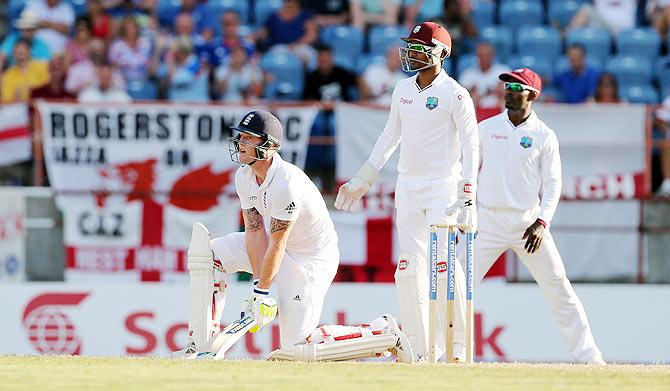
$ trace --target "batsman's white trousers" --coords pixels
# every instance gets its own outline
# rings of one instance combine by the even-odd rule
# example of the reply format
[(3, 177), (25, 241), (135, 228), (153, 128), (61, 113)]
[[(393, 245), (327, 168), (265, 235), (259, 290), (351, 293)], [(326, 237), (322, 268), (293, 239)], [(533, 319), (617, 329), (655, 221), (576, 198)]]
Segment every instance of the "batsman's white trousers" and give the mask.
[[(287, 251), (284, 256), (274, 282), (274, 291), (272, 295), (277, 297), (278, 307), (278, 317), (280, 329), (280, 342), (282, 347), (305, 342), (306, 338), (316, 329), (319, 323), (325, 296), (336, 274), (339, 262), (339, 250), (336, 244), (331, 248), (325, 248), (314, 254), (300, 254)], [(245, 244), (245, 233), (239, 232), (211, 240), (211, 247), (214, 253), (214, 258), (220, 260), (226, 273), (247, 272), (251, 274), (252, 270)]]
[[(417, 356), (428, 357), (428, 330), (429, 308), (428, 248), (430, 224), (446, 224), (445, 210), (456, 201), (457, 192), (456, 185), (458, 178), (422, 178), (399, 175), (395, 191), (396, 223), (401, 257), (411, 258), (399, 260), (395, 275), (401, 326)], [(465, 281), (461, 265), (457, 261), (456, 274), (456, 311), (454, 323), (454, 342), (465, 345), (465, 312), (464, 287)], [(447, 230), (443, 229), (438, 232), (438, 259), (447, 260)], [(446, 306), (446, 272), (438, 273), (439, 296), (440, 307)], [(444, 338), (438, 338), (438, 350), (444, 350)]]
[(525, 211), (513, 209), (492, 209), (478, 205), (478, 232), (474, 244), (474, 258), (475, 282), (480, 282), (498, 257), (506, 250), (512, 249), (527, 268), (542, 290), (558, 323), (570, 353), (577, 360), (586, 362), (600, 353), (595, 343), (584, 308), (566, 275), (565, 268), (550, 231), (545, 229), (545, 236), (539, 249), (533, 254), (528, 254), (524, 248), (526, 240), (522, 238), (525, 231), (538, 217), (539, 207)]

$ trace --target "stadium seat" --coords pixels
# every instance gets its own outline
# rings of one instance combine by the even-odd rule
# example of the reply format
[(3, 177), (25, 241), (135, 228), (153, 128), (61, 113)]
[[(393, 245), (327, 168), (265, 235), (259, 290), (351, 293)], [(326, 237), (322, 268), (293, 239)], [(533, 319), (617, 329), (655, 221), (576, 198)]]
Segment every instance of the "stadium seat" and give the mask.
[(338, 26), (329, 26), (324, 28), (321, 33), (321, 41), (331, 47), (333, 51), (334, 59), (336, 64), (350, 70), (355, 70), (357, 58), (363, 53), (364, 45), (364, 40), (363, 33), (355, 27), (347, 25), (342, 25)]
[(559, 32), (555, 29), (551, 27), (541, 26), (526, 26), (518, 30), (517, 34), (516, 43), (517, 53), (520, 55), (527, 55), (540, 56), (546, 59), (552, 60), (556, 58), (562, 53), (563, 45), (562, 39)]
[(662, 95), (664, 97), (670, 94), (670, 57), (658, 58), (655, 64), (655, 77), (661, 89)]
[(302, 63), (299, 58), (288, 50), (271, 50), (265, 53), (261, 59), (260, 65), (262, 70), (270, 74), (272, 79), (267, 85), (265, 91), (265, 97), (269, 99), (291, 100), (300, 99), (302, 95), (304, 80), (304, 71)]
[[(569, 69), (569, 62), (566, 56), (562, 56), (557, 59), (554, 68), (555, 75), (561, 73)], [(603, 68), (603, 61), (599, 58), (591, 56), (587, 56), (585, 61), (587, 65), (601, 72)]]
[(603, 60), (609, 56), (611, 51), (611, 37), (609, 31), (604, 28), (589, 27), (591, 28), (587, 28), (577, 29), (570, 32), (567, 37), (567, 46), (577, 43), (583, 45), (588, 56), (596, 57)]
[(373, 55), (384, 55), (389, 47), (393, 46), (397, 46), (402, 44), (401, 38), (409, 36), (407, 30), (401, 26), (373, 26), (369, 31), (368, 41), (369, 47), (369, 53)]
[(253, 23), (257, 26), (263, 25), (271, 14), (277, 10), (282, 7), (282, 0), (257, 0), (253, 2), (254, 6), (253, 13), (254, 19)]
[(562, 28), (568, 25), (575, 14), (583, 4), (579, 1), (573, 0), (555, 0), (549, 2), (548, 9), (548, 18), (549, 24), (559, 28)]
[(551, 79), (553, 74), (553, 60), (548, 58), (526, 55), (524, 56), (510, 56), (507, 61), (507, 65), (512, 69), (525, 68), (529, 68), (531, 69), (541, 76), (542, 79)]
[(635, 85), (651, 83), (653, 74), (652, 64), (651, 60), (647, 58), (628, 56), (617, 56), (609, 59), (606, 64), (605, 71), (613, 74), (617, 79), (620, 85)]
[(494, 24), (495, 14), (495, 4), (490, 1), (481, 1), (481, 0), (474, 3), (474, 7), (470, 15), (475, 25), (479, 28), (490, 26)]
[(134, 80), (136, 81), (129, 81), (126, 87), (126, 91), (130, 96), (134, 100), (154, 100), (158, 98), (158, 87), (156, 82), (146, 80), (148, 81)]
[(240, 15), (241, 24), (245, 24), (249, 23), (249, 3), (245, 0), (208, 0), (206, 4), (208, 8), (212, 13), (214, 15), (220, 15), (224, 12), (230, 11), (234, 11)]
[(656, 104), (660, 102), (659, 94), (655, 87), (651, 83), (634, 85), (624, 86), (619, 86), (619, 98), (631, 103), (652, 104)]
[(525, 0), (511, 0), (501, 3), (499, 11), (499, 16), (500, 24), (514, 29), (518, 29), (524, 26), (529, 26), (542, 25), (544, 20), (544, 11), (542, 3), (540, 2)]
[(491, 43), (495, 47), (497, 56), (504, 58), (508, 56), (511, 52), (513, 47), (512, 32), (510, 28), (502, 26), (489, 26), (491, 27), (486, 27), (480, 30), (480, 40)]
[(617, 54), (621, 55), (638, 56), (653, 60), (658, 56), (660, 51), (661, 41), (659, 34), (652, 28), (646, 27), (648, 28), (635, 28), (631, 30), (621, 32), (617, 35), (616, 40)]

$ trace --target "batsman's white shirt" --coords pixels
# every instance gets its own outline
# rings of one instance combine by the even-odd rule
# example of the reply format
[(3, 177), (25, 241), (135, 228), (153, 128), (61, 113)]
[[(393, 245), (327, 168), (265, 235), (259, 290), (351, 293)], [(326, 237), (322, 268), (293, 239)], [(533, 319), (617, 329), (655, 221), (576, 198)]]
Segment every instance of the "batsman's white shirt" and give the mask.
[(553, 217), (560, 198), (561, 188), (561, 165), (558, 140), (554, 132), (532, 112), (526, 121), (518, 126), (512, 124), (506, 111), (481, 122), (479, 126), (481, 151), (481, 169), (479, 173), (477, 199), (480, 205), (489, 208), (501, 208), (525, 211), (535, 208), (539, 203), (540, 209), (538, 217), (549, 224)]
[(388, 121), (373, 149), (368, 162), (380, 170), (400, 143), (399, 174), (415, 177), (431, 178), (460, 177), (471, 180), (476, 180), (478, 161), (477, 124), (471, 97), (468, 91), (442, 70), (429, 86), (420, 89), (416, 81), (417, 75), (399, 81), (394, 89)]
[[(274, 293), (278, 299), (281, 346), (288, 346), (303, 342), (318, 326), (325, 296), (338, 268), (339, 255), (337, 234), (321, 194), (304, 172), (275, 154), (264, 182), (259, 187), (250, 166), (243, 166), (237, 171), (235, 179), (236, 189), (243, 209), (256, 208), (263, 217), (267, 232), (270, 226), (270, 218), (294, 222), (283, 259), (274, 282)], [(212, 240), (211, 245), (215, 258), (219, 260), (227, 273), (252, 272), (245, 243), (245, 234), (241, 232)]]

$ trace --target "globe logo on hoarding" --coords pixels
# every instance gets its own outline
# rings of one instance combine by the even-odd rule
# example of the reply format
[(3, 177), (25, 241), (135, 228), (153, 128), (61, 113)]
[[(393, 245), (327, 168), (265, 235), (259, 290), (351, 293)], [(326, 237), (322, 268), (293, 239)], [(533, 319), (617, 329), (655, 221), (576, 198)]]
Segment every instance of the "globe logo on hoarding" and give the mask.
[(23, 324), (27, 332), (28, 339), (37, 351), (41, 353), (77, 355), (81, 353), (82, 343), (76, 333), (75, 325), (60, 307), (79, 305), (89, 293), (45, 293), (34, 298), (25, 306), (23, 317)]

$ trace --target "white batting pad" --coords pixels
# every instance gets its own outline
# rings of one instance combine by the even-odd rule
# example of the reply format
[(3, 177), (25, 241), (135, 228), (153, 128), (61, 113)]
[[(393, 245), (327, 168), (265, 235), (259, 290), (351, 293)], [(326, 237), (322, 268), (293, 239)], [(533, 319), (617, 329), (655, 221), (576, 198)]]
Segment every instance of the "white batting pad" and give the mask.
[(397, 268), (395, 274), (395, 279), (398, 301), (400, 319), (402, 330), (408, 339), (414, 352), (421, 357), (428, 357), (428, 317), (429, 313), (428, 302), (428, 281), (427, 276), (420, 276), (417, 261), (425, 262), (425, 259), (418, 260), (414, 257), (408, 254), (400, 254)]
[[(390, 334), (384, 334), (380, 335), (373, 335), (325, 343), (296, 345), (279, 349), (271, 352), (267, 359), (272, 360), (297, 361), (342, 361), (377, 357), (390, 354), (388, 350), (396, 347), (397, 337)], [(351, 327), (351, 329), (357, 330), (357, 327)]]
[(191, 239), (188, 251), (189, 287), (189, 339), (195, 343), (197, 349), (201, 349), (207, 342), (214, 330), (211, 330), (213, 325), (212, 317), (213, 295), (214, 291), (213, 270), (214, 265), (212, 252), (210, 248), (210, 236), (208, 230), (202, 223), (197, 222), (193, 224)]

